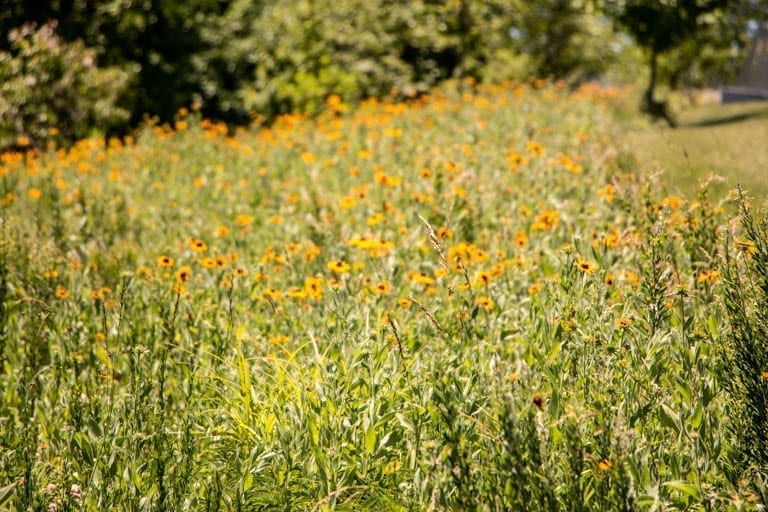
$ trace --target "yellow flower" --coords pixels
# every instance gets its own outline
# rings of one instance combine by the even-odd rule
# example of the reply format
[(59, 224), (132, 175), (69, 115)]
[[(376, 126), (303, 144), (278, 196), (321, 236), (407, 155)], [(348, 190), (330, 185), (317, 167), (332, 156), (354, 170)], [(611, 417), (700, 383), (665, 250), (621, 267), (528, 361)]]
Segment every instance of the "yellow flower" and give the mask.
[(327, 263), (327, 268), (333, 272), (337, 274), (345, 274), (349, 272), (351, 268), (349, 264), (343, 261), (339, 260), (332, 260)]
[(735, 242), (735, 246), (743, 253), (751, 256), (755, 254), (757, 250), (754, 243), (752, 241), (743, 239), (737, 239)]
[(287, 294), (288, 297), (295, 300), (302, 300), (308, 297), (308, 293), (304, 290), (303, 289), (293, 288), (288, 291)]
[(159, 267), (164, 268), (169, 268), (173, 266), (174, 260), (168, 256), (164, 255), (157, 258), (157, 263)]
[(485, 297), (478, 297), (475, 302), (480, 307), (484, 309), (492, 309), (496, 306), (495, 305), (492, 299), (484, 296)]
[(508, 155), (506, 159), (510, 167), (509, 168), (513, 171), (519, 166), (525, 165), (527, 162), (527, 158), (524, 156), (513, 152)]
[(248, 274), (248, 270), (244, 268), (238, 267), (239, 268), (234, 268), (232, 271), (232, 275), (235, 277), (246, 277)]
[(207, 249), (207, 245), (201, 240), (194, 238), (190, 238), (189, 243), (190, 249), (194, 251), (195, 252), (203, 252)]
[(217, 263), (215, 259), (211, 257), (205, 257), (200, 260), (199, 261), (202, 266), (207, 269), (213, 269), (217, 267)]
[(240, 227), (244, 227), (248, 226), (253, 223), (254, 219), (252, 215), (244, 214), (238, 214), (236, 218), (236, 225)]
[(355, 198), (351, 196), (344, 196), (346, 197), (342, 197), (339, 203), (340, 208), (346, 210), (350, 209), (355, 206), (356, 202)]
[(630, 327), (634, 321), (630, 318), (621, 318), (616, 322), (616, 326), (619, 328), (624, 329)]
[(532, 157), (541, 157), (544, 153), (544, 149), (541, 144), (535, 141), (529, 141), (527, 144), (527, 148), (529, 152)]
[(402, 183), (402, 178), (397, 176), (392, 176), (388, 175), (380, 171), (375, 173), (374, 180), (382, 186), (395, 187)]
[(492, 279), (491, 274), (485, 271), (481, 271), (476, 274), (475, 279), (473, 284), (476, 285), (488, 286)]
[(40, 189), (38, 188), (33, 187), (28, 190), (28, 197), (33, 200), (37, 200), (41, 198), (42, 193)]
[(59, 286), (56, 290), (55, 295), (58, 299), (67, 299), (69, 296), (69, 291), (63, 287)]
[(701, 283), (716, 284), (720, 279), (720, 274), (718, 270), (703, 270), (697, 278), (697, 283)]
[(527, 245), (528, 242), (526, 233), (523, 231), (517, 231), (515, 234), (514, 238), (514, 242), (517, 247), (521, 249), (524, 249)]
[(410, 272), (406, 275), (406, 279), (411, 282), (414, 282), (419, 284), (430, 285), (435, 283), (434, 279), (423, 272), (419, 273), (415, 272)]
[(371, 216), (367, 219), (366, 224), (368, 226), (374, 226), (379, 224), (384, 221), (385, 218), (383, 213), (379, 212), (377, 212)]
[(592, 274), (598, 269), (598, 265), (594, 263), (584, 259), (579, 259), (576, 263), (578, 269), (583, 272), (587, 274)]
[(530, 285), (528, 289), (528, 294), (530, 295), (534, 295), (541, 291), (542, 287), (542, 285), (538, 283), (533, 283), (535, 284)]
[(450, 239), (453, 235), (453, 231), (449, 228), (445, 226), (441, 226), (441, 227), (437, 229), (436, 234), (438, 238), (443, 240)]
[(310, 276), (305, 278), (304, 290), (311, 299), (317, 300), (321, 300), (323, 296), (322, 287), (323, 289), (323, 279), (316, 277)]
[(390, 290), (390, 285), (385, 280), (384, 282), (380, 282), (371, 288), (373, 292), (374, 293), (378, 295), (385, 295), (389, 294)]
[(191, 277), (191, 271), (190, 267), (185, 265), (178, 269), (175, 274), (176, 279), (179, 284), (187, 282)]
[(607, 459), (605, 459), (598, 462), (598, 468), (603, 471), (609, 471), (613, 467), (611, 462)]
[(277, 302), (282, 302), (283, 298), (283, 295), (281, 291), (274, 288), (267, 288), (263, 290), (262, 295), (264, 297), (273, 300)]
[(541, 231), (547, 231), (552, 229), (557, 226), (559, 219), (559, 213), (555, 210), (546, 209), (540, 212), (536, 217), (535, 222), (532, 226), (533, 229)]
[(229, 228), (225, 226), (221, 225), (223, 226), (219, 226), (216, 230), (216, 236), (220, 238), (226, 237), (229, 233)]
[(637, 274), (633, 272), (629, 271), (625, 271), (622, 275), (623, 279), (630, 284), (634, 286), (637, 286), (640, 282), (640, 276)]
[(608, 202), (612, 202), (615, 197), (615, 188), (612, 184), (608, 184), (603, 187), (597, 190), (597, 196), (604, 199)]

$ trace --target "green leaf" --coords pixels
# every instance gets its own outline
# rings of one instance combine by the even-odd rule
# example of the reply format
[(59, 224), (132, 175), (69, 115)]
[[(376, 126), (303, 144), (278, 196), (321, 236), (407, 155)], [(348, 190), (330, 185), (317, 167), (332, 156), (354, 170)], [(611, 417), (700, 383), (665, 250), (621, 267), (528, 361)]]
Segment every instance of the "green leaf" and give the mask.
[(698, 430), (702, 423), (703, 417), (703, 407), (701, 403), (698, 403), (695, 408), (693, 413), (690, 419), (690, 425), (693, 430)]
[(675, 418), (674, 420), (675, 414), (667, 405), (662, 404), (662, 405), (658, 411), (659, 416), (659, 420), (662, 426), (675, 430), (679, 435), (680, 429)]
[(75, 446), (80, 452), (84, 461), (88, 465), (93, 464), (95, 457), (95, 450), (88, 435), (82, 432), (74, 433), (73, 440), (72, 440)]
[(368, 455), (372, 454), (376, 446), (376, 442), (377, 438), (375, 428), (371, 424), (366, 431), (364, 443), (365, 447), (365, 453)]
[(677, 390), (685, 401), (686, 404), (690, 404), (692, 401), (692, 393), (690, 387), (687, 383), (679, 380), (676, 384), (676, 388)]
[(0, 507), (9, 501), (13, 495), (15, 491), (16, 483), (11, 484), (4, 487), (0, 488)]
[(672, 481), (666, 482), (661, 485), (683, 493), (698, 501), (700, 498), (699, 488), (695, 485), (685, 481), (678, 480), (676, 481)]
[(253, 482), (254, 478), (252, 473), (248, 472), (244, 478), (242, 486), (243, 492), (246, 493), (253, 487)]

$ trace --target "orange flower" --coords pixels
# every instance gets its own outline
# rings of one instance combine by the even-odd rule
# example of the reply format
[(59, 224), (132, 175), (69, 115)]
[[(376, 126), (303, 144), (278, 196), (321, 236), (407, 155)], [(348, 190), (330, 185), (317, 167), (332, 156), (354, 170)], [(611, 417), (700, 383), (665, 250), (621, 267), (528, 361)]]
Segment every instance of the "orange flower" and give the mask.
[(371, 288), (373, 292), (374, 293), (378, 295), (385, 295), (389, 294), (391, 288), (389, 284), (385, 280), (384, 282), (380, 282)]
[(190, 267), (185, 265), (178, 269), (175, 274), (176, 279), (179, 284), (187, 282), (191, 277), (191, 271)]
[(323, 279), (316, 277), (310, 276), (305, 278), (304, 290), (311, 299), (317, 300), (321, 300), (323, 296), (322, 288), (323, 286)]
[(190, 249), (191, 249), (195, 252), (203, 252), (207, 249), (207, 245), (201, 240), (194, 238), (190, 238), (189, 243)]
[(476, 274), (475, 280), (473, 284), (477, 285), (488, 286), (493, 278), (490, 273), (485, 271), (481, 271)]
[(236, 225), (240, 227), (243, 227), (248, 226), (253, 223), (254, 219), (252, 215), (244, 214), (238, 214), (236, 218)]
[(523, 231), (517, 231), (515, 234), (514, 238), (514, 242), (517, 247), (521, 249), (524, 249), (527, 245), (528, 241), (526, 233)]
[(449, 228), (445, 226), (441, 226), (443, 227), (438, 228), (436, 232), (437, 237), (444, 240), (446, 239), (450, 239), (453, 235), (453, 231)]

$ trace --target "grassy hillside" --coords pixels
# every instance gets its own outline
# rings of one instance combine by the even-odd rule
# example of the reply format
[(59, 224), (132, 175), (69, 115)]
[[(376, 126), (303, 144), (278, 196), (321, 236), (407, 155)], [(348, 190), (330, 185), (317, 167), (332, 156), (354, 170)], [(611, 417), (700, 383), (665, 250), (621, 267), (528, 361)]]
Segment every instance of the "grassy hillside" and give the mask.
[(660, 169), (664, 171), (663, 181), (673, 190), (678, 190), (685, 194), (691, 194), (701, 181), (713, 175), (725, 178), (713, 188), (720, 194), (740, 183), (757, 198), (765, 198), (768, 193), (768, 183), (765, 178), (768, 168), (768, 104), (763, 102), (725, 105), (704, 105), (687, 109), (679, 115), (680, 126), (673, 129), (660, 125), (632, 130), (622, 139), (628, 149), (635, 154), (644, 169), (649, 171)]
[[(726, 220), (718, 203), (661, 193), (617, 147), (610, 103), (626, 101), (623, 90), (588, 87), (573, 93), (554, 85), (481, 87), (459, 82), (408, 104), (369, 101), (354, 111), (331, 96), (320, 119), (285, 116), (274, 125), (233, 131), (183, 110), (174, 126), (153, 126), (126, 140), (83, 141), (69, 151), (2, 155), (2, 182), (0, 435), (0, 504), (12, 510), (162, 510), (755, 510), (762, 498), (741, 472), (751, 459), (738, 458), (744, 431), (735, 420), (744, 404), (724, 387), (736, 371), (730, 367), (721, 251), (728, 247), (732, 265), (746, 265), (764, 249)], [(765, 387), (766, 380), (753, 371), (744, 382)]]

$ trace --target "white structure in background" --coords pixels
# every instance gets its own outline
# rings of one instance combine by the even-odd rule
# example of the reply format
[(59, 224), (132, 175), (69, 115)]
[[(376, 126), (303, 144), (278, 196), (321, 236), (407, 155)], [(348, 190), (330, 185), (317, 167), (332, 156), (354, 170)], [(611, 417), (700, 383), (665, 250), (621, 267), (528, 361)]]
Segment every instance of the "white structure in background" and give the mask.
[(726, 103), (742, 101), (749, 101), (768, 100), (768, 23), (762, 23), (758, 28), (754, 37), (747, 59), (743, 66), (736, 84), (732, 86), (723, 87), (721, 99), (722, 103)]

